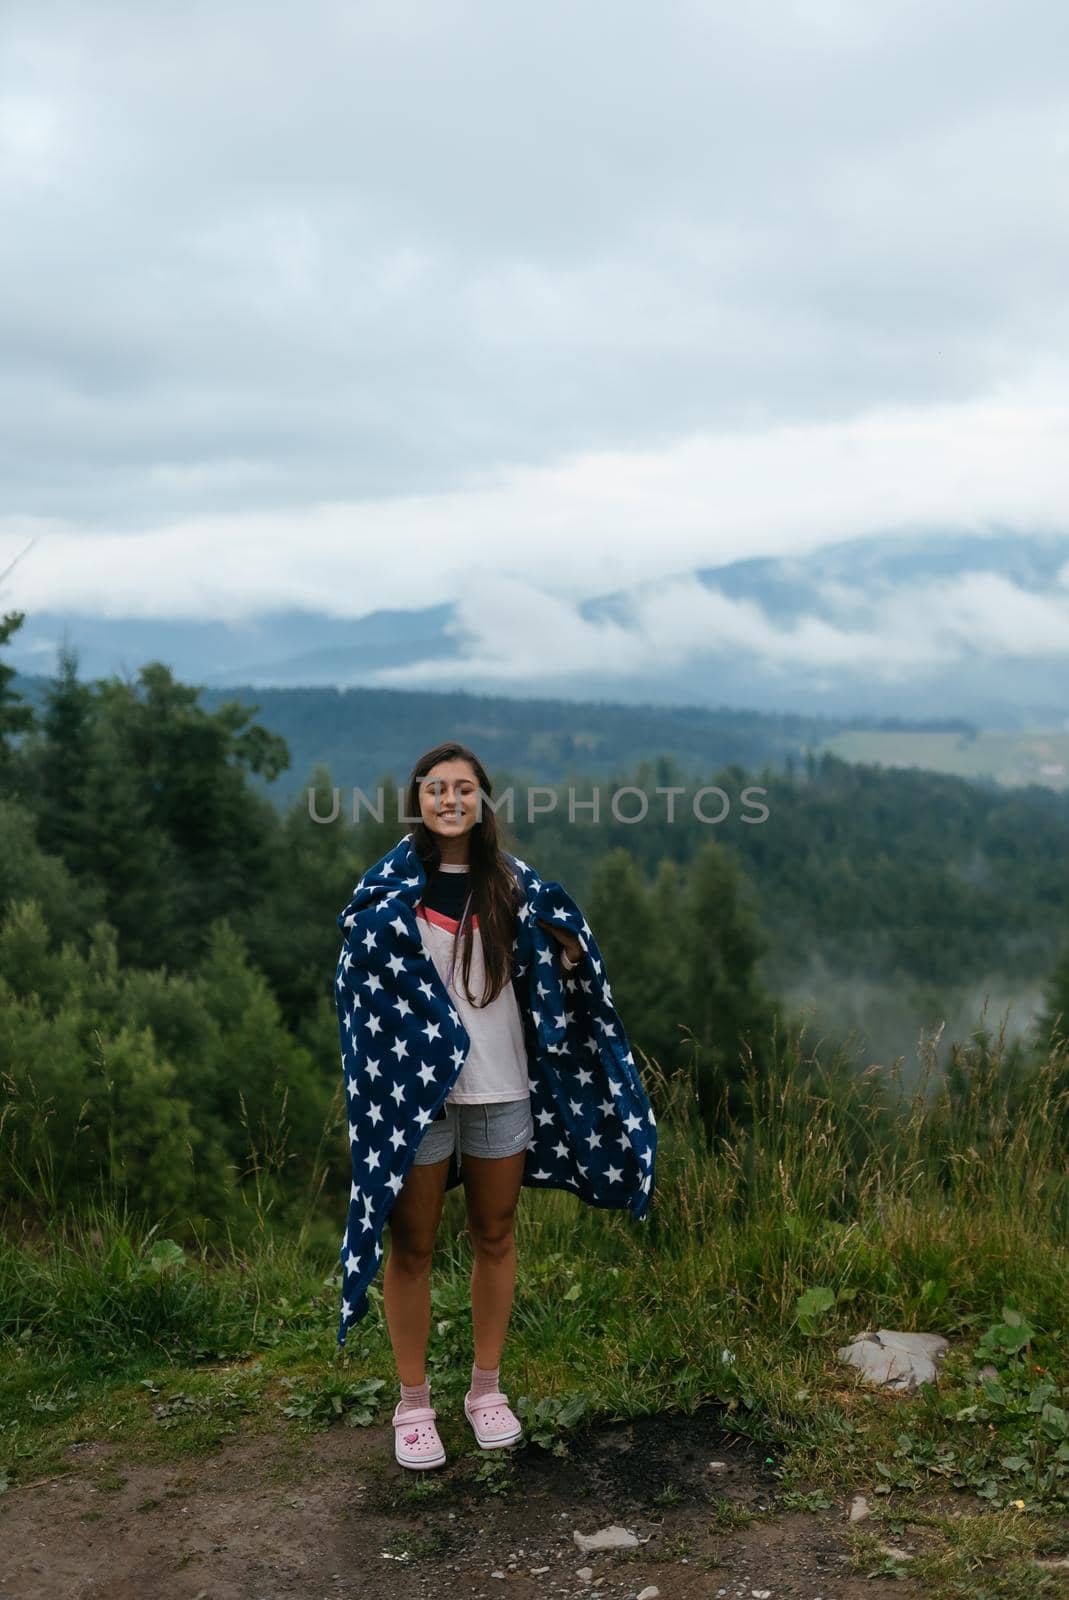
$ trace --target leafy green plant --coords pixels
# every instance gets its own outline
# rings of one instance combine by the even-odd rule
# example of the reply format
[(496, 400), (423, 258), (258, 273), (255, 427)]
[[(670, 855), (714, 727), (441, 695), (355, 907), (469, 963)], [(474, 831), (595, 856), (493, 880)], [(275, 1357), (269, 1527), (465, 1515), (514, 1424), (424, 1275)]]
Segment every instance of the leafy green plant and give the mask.
[(798, 1296), (795, 1303), (795, 1322), (801, 1332), (808, 1337), (813, 1337), (822, 1332), (826, 1316), (836, 1305), (836, 1292), (825, 1286), (813, 1286)]
[(261, 1386), (257, 1368), (226, 1379), (221, 1385), (203, 1390), (162, 1389), (151, 1379), (140, 1379), (140, 1386), (146, 1390), (151, 1403), (151, 1414), (159, 1428), (164, 1431), (184, 1430), (179, 1437), (204, 1441), (236, 1434), (240, 1418), (252, 1412), (259, 1402)]
[(353, 1427), (370, 1426), (375, 1420), (378, 1409), (378, 1395), (385, 1385), (385, 1379), (369, 1378), (347, 1381), (331, 1377), (319, 1380), (309, 1386), (308, 1380), (298, 1376), (283, 1377), (281, 1382), (290, 1392), (290, 1400), (276, 1403), (283, 1416), (315, 1426), (325, 1426), (340, 1420)]
[(519, 1395), (515, 1409), (517, 1415), (524, 1424), (527, 1438), (560, 1458), (569, 1455), (568, 1440), (563, 1436), (572, 1429), (589, 1408), (589, 1398), (582, 1393), (562, 1397), (548, 1396), (532, 1404), (529, 1395)]
[(186, 1252), (172, 1239), (159, 1239), (153, 1241), (147, 1255), (143, 1259), (138, 1270), (159, 1276), (180, 1271), (187, 1265)]
[(515, 1468), (511, 1451), (499, 1450), (489, 1453), (480, 1453), (480, 1458), (472, 1476), (472, 1482), (490, 1494), (497, 1496), (506, 1496), (515, 1483)]
[(993, 1360), (1003, 1356), (1013, 1356), (1025, 1350), (1035, 1336), (1035, 1330), (1021, 1313), (1009, 1307), (1002, 1307), (1002, 1321), (990, 1327), (981, 1338), (978, 1347), (978, 1353)]
[(834, 1502), (821, 1490), (806, 1491), (784, 1491), (776, 1496), (775, 1503), (777, 1510), (786, 1511), (801, 1511), (814, 1513), (831, 1508)]
[[(941, 1436), (924, 1438), (913, 1433), (900, 1433), (891, 1461), (877, 1461), (878, 1494), (898, 1488), (919, 1488), (926, 1477), (940, 1477), (956, 1488), (967, 1488), (994, 1507), (1069, 1503), (1069, 1387), (1057, 1383), (1046, 1370), (1025, 1357), (1038, 1333), (1022, 1313), (1004, 1306), (1001, 1321), (988, 1327), (977, 1343), (976, 1355), (997, 1366), (997, 1376), (967, 1365), (961, 1382), (942, 1394), (925, 1385), (921, 1395), (931, 1421), (955, 1426)], [(975, 1396), (962, 1405), (962, 1389)]]

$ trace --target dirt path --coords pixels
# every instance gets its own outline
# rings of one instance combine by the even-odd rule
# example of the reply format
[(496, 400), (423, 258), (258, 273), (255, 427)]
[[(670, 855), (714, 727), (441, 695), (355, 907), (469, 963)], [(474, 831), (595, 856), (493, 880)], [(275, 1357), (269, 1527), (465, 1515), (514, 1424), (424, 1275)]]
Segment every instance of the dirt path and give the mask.
[[(439, 1419), (450, 1460), (444, 1468), (418, 1475), (395, 1465), (391, 1428), (334, 1429), (306, 1436), (293, 1431), (235, 1439), (217, 1453), (162, 1466), (128, 1462), (119, 1449), (97, 1443), (71, 1447), (67, 1477), (0, 1496), (0, 1595), (35, 1600), (331, 1600), (415, 1600), (435, 1596), (553, 1600), (562, 1595), (629, 1600), (656, 1584), (662, 1600), (745, 1600), (764, 1590), (775, 1600), (921, 1600), (913, 1583), (850, 1575), (844, 1510), (792, 1514), (750, 1523), (745, 1514), (767, 1507), (775, 1486), (755, 1450), (728, 1444), (713, 1411), (693, 1417), (661, 1417), (598, 1428), (576, 1438), (568, 1461), (527, 1445), (510, 1452), (478, 1452), (465, 1423)], [(573, 1529), (588, 1533), (616, 1521), (645, 1541), (636, 1551), (585, 1555), (574, 1545)], [(511, 1478), (505, 1493), (493, 1492), (499, 1474)], [(708, 1471), (710, 1461), (725, 1462), (726, 1470)]]

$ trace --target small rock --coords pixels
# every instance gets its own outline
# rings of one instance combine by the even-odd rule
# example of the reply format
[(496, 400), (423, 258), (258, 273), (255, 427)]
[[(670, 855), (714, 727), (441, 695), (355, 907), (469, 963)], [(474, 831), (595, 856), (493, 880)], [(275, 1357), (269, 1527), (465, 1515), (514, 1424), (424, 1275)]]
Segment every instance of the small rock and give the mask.
[(505, 1579), (505, 1572), (499, 1569), (494, 1569), (490, 1575), (492, 1579)]
[(658, 1600), (660, 1593), (659, 1588), (655, 1585), (648, 1585), (637, 1595), (637, 1600)]
[(861, 1333), (850, 1345), (837, 1349), (839, 1358), (858, 1368), (866, 1382), (899, 1392), (913, 1393), (925, 1382), (936, 1383), (938, 1371), (937, 1364), (949, 1347), (949, 1342), (941, 1336), (932, 1334), (899, 1332), (882, 1329)]
[(532, 1575), (542, 1575), (551, 1570), (549, 1566), (541, 1566), (529, 1568), (529, 1573)]
[(575, 1575), (583, 1581), (588, 1583), (593, 1577), (593, 1569), (585, 1566), (575, 1570)]
[(722, 1461), (710, 1461), (704, 1470), (707, 1472), (717, 1474), (726, 1473), (729, 1469), (727, 1463)]
[(754, 1600), (771, 1600), (772, 1591), (765, 1589), (751, 1589), (751, 1595)]
[(870, 1506), (866, 1497), (860, 1493), (852, 1498), (849, 1509), (849, 1522), (856, 1523), (864, 1520), (870, 1516)]
[(877, 1547), (879, 1553), (894, 1559), (898, 1561), (907, 1562), (913, 1558), (908, 1552), (892, 1547), (886, 1544), (879, 1544)]
[(639, 1539), (628, 1530), (618, 1525), (613, 1524), (599, 1530), (591, 1535), (584, 1535), (577, 1530), (573, 1531), (573, 1538), (577, 1546), (584, 1551), (613, 1549), (635, 1547), (640, 1543)]

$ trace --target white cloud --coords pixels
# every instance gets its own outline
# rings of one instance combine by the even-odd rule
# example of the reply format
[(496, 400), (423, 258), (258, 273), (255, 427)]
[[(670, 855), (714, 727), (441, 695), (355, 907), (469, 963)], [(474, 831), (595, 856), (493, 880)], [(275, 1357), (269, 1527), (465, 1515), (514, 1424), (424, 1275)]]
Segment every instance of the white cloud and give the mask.
[[(112, 532), (146, 538), (137, 604), (261, 605), (273, 578), (258, 571), (243, 603), (204, 558), (221, 534), (273, 561), (276, 541), (372, 514), (376, 527), (445, 528), (463, 548), (503, 512), (521, 528), (520, 486), (535, 496), (534, 521), (602, 546), (580, 569), (580, 584), (628, 528), (663, 536), (666, 562), (685, 567), (700, 540), (819, 538), (813, 515), (848, 533), (900, 518), (917, 502), (963, 500), (966, 518), (1030, 520), (1054, 492), (1023, 440), (1003, 440), (989, 465), (956, 445), (942, 494), (926, 444), (940, 424), (1022, 392), (1043, 361), (1069, 361), (1063, 180), (1069, 145), (1057, 0), (980, 9), (961, 0), (760, 0), (753, 5), (575, 6), (562, 1), (408, 0), (396, 5), (204, 3), (166, 9), (120, 1), (9, 0), (0, 70), (6, 246), (0, 285), (0, 435), (7, 514), (62, 525), (70, 539)], [(188, 528), (203, 584), (166, 559), (167, 590), (150, 591), (160, 529)], [(864, 453), (881, 505), (859, 494), (862, 468), (824, 454), (819, 497), (800, 451), (839, 430), (842, 452)], [(771, 462), (793, 471), (810, 512), (797, 512), (762, 479)], [(702, 453), (726, 475), (730, 528), (711, 505)], [(274, 589), (318, 590), (282, 552)], [(916, 457), (886, 434), (892, 413), (917, 443)], [(901, 483), (880, 470), (879, 452), (893, 452)], [(118, 570), (109, 609), (135, 585)], [(1010, 456), (1019, 470), (1016, 498), (1004, 491)], [(680, 479), (669, 501), (658, 471)]]
[(484, 679), (583, 678), (595, 682), (599, 676), (646, 675), (712, 655), (748, 652), (775, 669), (797, 664), (858, 667), (891, 672), (954, 653), (932, 650), (925, 641), (890, 636), (867, 629), (853, 631), (834, 627), (817, 618), (806, 618), (793, 627), (778, 627), (753, 602), (732, 600), (692, 579), (667, 583), (638, 598), (626, 623), (586, 619), (568, 602), (516, 580), (480, 579), (457, 605), (465, 650), (462, 664), (419, 663), (380, 672), (378, 682), (396, 687), (428, 683), (436, 679), (459, 686)]
[(878, 623), (887, 638), (907, 630), (932, 641), (933, 658), (937, 649), (956, 656), (972, 650), (985, 656), (1025, 657), (1069, 654), (1069, 594), (1039, 594), (1027, 591), (998, 573), (970, 570), (949, 581), (916, 589), (905, 587), (889, 595), (880, 608)]
[[(489, 627), (486, 573), (572, 601), (760, 553), (801, 552), (841, 538), (899, 528), (950, 527), (985, 531), (997, 524), (1050, 533), (1069, 528), (1069, 403), (1056, 402), (1047, 380), (985, 403), (877, 412), (842, 426), (830, 423), (694, 436), (653, 451), (585, 453), (544, 468), (513, 467), (463, 491), (388, 498), (275, 512), (193, 517), (130, 535), (13, 518), (0, 521), (0, 568), (15, 556), (35, 527), (40, 539), (7, 581), (8, 602), (28, 609), (74, 609), (107, 615), (235, 617), (292, 605), (355, 617), (385, 606), (417, 607), (448, 599), (476, 608), (482, 630)], [(678, 627), (665, 627), (664, 649), (687, 633), (686, 591)], [(752, 619), (725, 616), (698, 624), (746, 631)], [(232, 462), (236, 477), (253, 467)]]
[(394, 687), (425, 685), (472, 686), (483, 680), (570, 679), (652, 674), (718, 655), (751, 655), (773, 670), (828, 668), (863, 672), (872, 679), (898, 680), (976, 652), (986, 656), (1069, 655), (1069, 595), (1037, 596), (993, 573), (976, 570), (951, 581), (901, 585), (873, 600), (857, 595), (852, 625), (804, 615), (796, 624), (777, 624), (754, 602), (734, 600), (694, 580), (670, 581), (638, 596), (625, 622), (583, 618), (573, 603), (518, 580), (479, 578), (457, 604), (464, 654), (461, 663), (423, 662), (379, 672), (377, 681)]

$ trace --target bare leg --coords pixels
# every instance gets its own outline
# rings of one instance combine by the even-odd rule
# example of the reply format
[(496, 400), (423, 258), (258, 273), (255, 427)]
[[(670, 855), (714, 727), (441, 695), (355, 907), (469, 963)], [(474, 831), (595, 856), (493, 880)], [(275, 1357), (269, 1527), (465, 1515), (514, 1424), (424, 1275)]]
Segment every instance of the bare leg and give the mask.
[(411, 1166), (387, 1219), (391, 1243), (383, 1270), (384, 1309), (400, 1382), (407, 1385), (419, 1385), (425, 1381), (425, 1363), (430, 1325), (430, 1274), (434, 1243), (443, 1208), (449, 1158), (436, 1163)]
[(516, 1267), (514, 1216), (520, 1192), (526, 1155), (525, 1149), (514, 1155), (495, 1159), (463, 1156), (462, 1172), (473, 1252), (471, 1287), (475, 1364), (491, 1370), (500, 1365), (514, 1294)]

